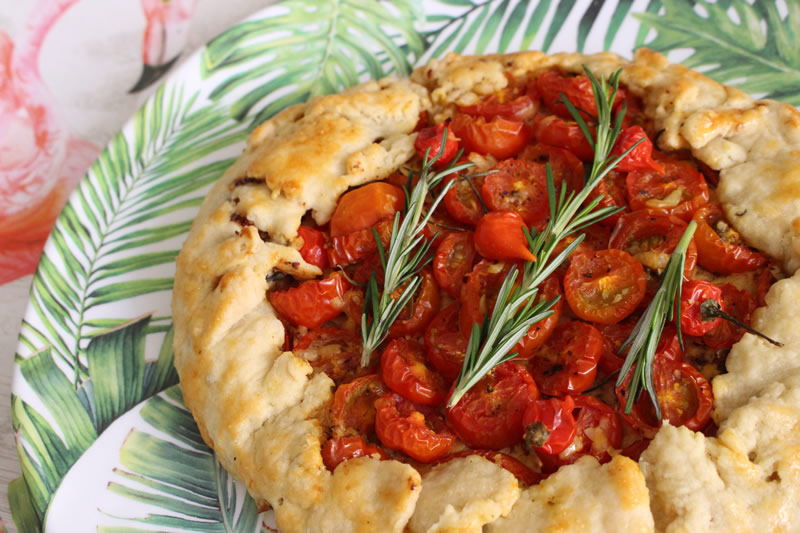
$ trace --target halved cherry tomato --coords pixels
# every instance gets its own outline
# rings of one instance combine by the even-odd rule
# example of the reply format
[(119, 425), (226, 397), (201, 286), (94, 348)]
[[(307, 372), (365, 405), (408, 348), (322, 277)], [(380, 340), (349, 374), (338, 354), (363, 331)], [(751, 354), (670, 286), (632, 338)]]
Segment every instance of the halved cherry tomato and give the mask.
[(330, 234), (333, 238), (373, 227), (380, 220), (394, 217), (395, 213), (403, 208), (405, 196), (402, 189), (384, 181), (377, 181), (349, 191), (341, 196), (330, 221)]
[(719, 204), (709, 204), (698, 209), (692, 218), (698, 223), (694, 238), (696, 242), (698, 251), (698, 263), (705, 269), (718, 274), (729, 274), (752, 271), (766, 264), (767, 258), (762, 254), (748, 247), (733, 228), (725, 220)]
[(462, 292), (462, 304), (460, 314), (460, 328), (463, 335), (468, 338), (474, 324), (482, 324), (485, 317), (490, 314), (494, 308), (498, 292), (503, 281), (511, 268), (511, 263), (482, 259), (475, 266), (468, 277)]
[(345, 292), (352, 287), (341, 273), (336, 272), (323, 279), (305, 281), (295, 288), (279, 291), (272, 291), (268, 292), (270, 302), (283, 318), (298, 326), (304, 326), (310, 329), (317, 328), (327, 321), (332, 319), (339, 315), (345, 308)]
[[(388, 338), (394, 338), (418, 333), (423, 331), (439, 310), (440, 304), (440, 294), (439, 289), (434, 280), (430, 269), (425, 268), (417, 274), (422, 278), (422, 282), (412, 299), (411, 311), (403, 310), (388, 331)], [(400, 297), (399, 288), (395, 297)]]
[[(572, 116), (567, 108), (561, 101), (560, 95), (563, 94), (581, 113), (585, 119), (597, 116), (597, 107), (590, 79), (585, 75), (569, 75), (553, 71), (545, 71), (536, 78), (536, 88), (542, 99), (543, 103), (547, 106), (556, 114), (565, 118), (571, 118)], [(626, 90), (619, 88), (615, 97), (613, 107), (616, 108), (626, 96)]]
[(691, 280), (683, 283), (680, 301), (680, 307), (681, 329), (684, 334), (695, 336), (701, 336), (711, 331), (721, 323), (722, 319), (718, 317), (704, 319), (701, 309), (702, 304), (708, 300), (712, 300), (721, 305), (722, 301), (722, 289), (709, 282), (700, 280)]
[[(663, 271), (672, 253), (675, 249), (687, 226), (685, 222), (677, 217), (658, 212), (639, 210), (623, 215), (616, 225), (609, 242), (609, 248), (614, 248), (626, 251), (645, 266), (659, 273)], [(684, 279), (690, 279), (695, 267), (697, 259), (697, 249), (693, 238), (687, 248), (684, 269)]]
[(325, 372), (337, 385), (349, 381), (361, 373), (360, 359), (361, 355), (361, 339), (353, 333), (344, 329), (328, 327), (313, 329), (297, 341), (293, 350), (294, 354), (308, 361), (316, 372)]
[[(445, 123), (440, 123), (435, 126), (421, 129), (418, 133), (414, 145), (417, 155), (423, 160), (427, 150), (429, 159), (435, 158), (441, 149), (444, 132), (446, 125)], [(440, 168), (446, 167), (452, 160), (458, 152), (458, 140), (452, 130), (448, 127), (446, 143), (442, 155), (433, 163), (433, 167)]]
[(301, 225), (298, 229), (298, 236), (303, 239), (303, 244), (299, 251), (304, 260), (308, 263), (316, 266), (323, 270), (328, 267), (328, 257), (325, 248), (326, 242), (324, 233), (316, 229), (309, 226)]
[(525, 429), (525, 442), (530, 449), (548, 454), (559, 454), (572, 444), (577, 432), (577, 425), (572, 413), (575, 406), (573, 396), (567, 396), (562, 400), (555, 398), (541, 399), (534, 402), (528, 407), (523, 418), (523, 425)]
[(629, 172), (639, 170), (651, 170), (660, 173), (664, 173), (664, 167), (652, 158), (653, 145), (642, 127), (637, 125), (629, 127), (623, 128), (618, 138), (609, 155), (610, 160), (621, 155), (632, 146), (641, 139), (642, 141), (633, 148), (618, 164), (617, 169), (623, 172)]
[[(598, 365), (601, 370), (608, 375), (622, 368), (628, 349), (622, 354), (618, 353), (622, 345), (632, 331), (638, 319), (634, 316), (615, 324), (598, 326), (604, 341), (602, 354)], [(664, 327), (656, 351), (656, 356), (680, 361), (684, 358), (675, 326), (671, 323), (667, 323)]]
[(504, 453), (492, 450), (474, 450), (470, 449), (451, 454), (444, 458), (442, 462), (446, 462), (456, 458), (467, 457), (471, 455), (478, 455), (483, 457), (508, 471), (516, 477), (518, 481), (526, 485), (534, 485), (539, 483), (544, 477), (540, 473), (536, 472), (514, 457)]
[(560, 192), (561, 183), (566, 181), (567, 191), (578, 191), (583, 188), (584, 180), (584, 165), (578, 157), (568, 150), (538, 142), (529, 145), (519, 154), (518, 159), (528, 160), (545, 165), (549, 162), (553, 175), (556, 191)]
[(452, 218), (461, 223), (466, 224), (475, 225), (480, 218), (485, 213), (480, 198), (476, 192), (481, 190), (485, 177), (481, 176), (472, 178), (457, 174), (453, 174), (446, 179), (451, 180), (456, 180), (454, 184), (446, 193), (443, 202), (445, 209)]
[(376, 416), (375, 427), (379, 440), (388, 448), (400, 451), (420, 462), (429, 463), (440, 459), (449, 452), (455, 441), (455, 436), (446, 425), (444, 420), (433, 408), (412, 403), (396, 393), (389, 393), (375, 401)]
[(389, 245), (393, 223), (393, 219), (387, 218), (379, 221), (371, 228), (363, 229), (332, 238), (331, 246), (328, 250), (330, 263), (335, 266), (353, 264), (377, 252), (378, 248), (373, 231), (373, 227), (377, 232), (385, 249)]
[(363, 438), (355, 436), (350, 436), (346, 437), (334, 438), (328, 440), (322, 447), (321, 452), (323, 461), (326, 467), (329, 471), (333, 471), (341, 463), (350, 459), (361, 457), (378, 455), (382, 459), (388, 459), (388, 456), (384, 450), (377, 446), (372, 444), (368, 444)]
[(633, 210), (645, 209), (679, 217), (686, 222), (690, 221), (695, 211), (709, 202), (709, 192), (707, 184), (702, 175), (690, 164), (682, 161), (670, 160), (663, 161), (664, 173), (651, 170), (636, 170), (629, 173), (627, 177), (627, 186), (630, 205)]
[(463, 364), (467, 344), (467, 340), (459, 330), (459, 317), (460, 305), (457, 301), (442, 310), (435, 317), (426, 330), (424, 339), (427, 352), (428, 360), (446, 379), (453, 380), (457, 378)]
[[(719, 286), (722, 292), (720, 303), (725, 311), (743, 323), (749, 325), (752, 313), (756, 307), (756, 300), (748, 291), (740, 290), (730, 284), (723, 284)], [(718, 326), (707, 333), (701, 339), (702, 343), (714, 349), (724, 349), (729, 348), (743, 336), (745, 332), (742, 328), (723, 320)]]
[(523, 432), (522, 420), (527, 407), (539, 397), (535, 381), (524, 368), (512, 362), (506, 362), (496, 367), (473, 387), (469, 389), (456, 405), (447, 411), (446, 417), (448, 422), (462, 441), (471, 447), (496, 450), (511, 446), (521, 440)]
[(523, 94), (519, 96), (514, 96), (514, 91), (506, 89), (498, 93), (494, 93), (485, 98), (482, 102), (476, 105), (464, 106), (459, 106), (459, 111), (474, 116), (481, 116), (488, 120), (498, 116), (508, 119), (522, 121), (528, 119), (536, 112), (537, 102), (531, 94)]
[(523, 121), (511, 120), (498, 116), (488, 121), (482, 116), (475, 117), (462, 113), (457, 113), (451, 124), (454, 132), (461, 140), (462, 145), (467, 152), (475, 152), (481, 154), (489, 154), (498, 159), (506, 159), (519, 153), (532, 138), (532, 133), (529, 126)]
[(624, 213), (630, 212), (627, 197), (626, 174), (615, 170), (612, 170), (601, 179), (597, 186), (591, 191), (587, 198), (587, 203), (597, 197), (602, 196), (597, 208), (610, 207), (621, 207), (625, 209), (621, 212), (618, 212), (598, 221), (598, 225), (613, 227)]
[(575, 419), (576, 433), (571, 445), (558, 454), (536, 450), (537, 454), (542, 462), (543, 471), (550, 473), (556, 471), (559, 466), (576, 462), (579, 458), (588, 455), (595, 457), (602, 464), (610, 461), (613, 453), (622, 446), (623, 432), (623, 426), (616, 412), (603, 402), (594, 397), (586, 395), (581, 395), (575, 398), (575, 408), (572, 413)]
[(596, 377), (597, 365), (601, 355), (603, 340), (599, 331), (588, 323), (573, 321), (558, 325), (549, 340), (541, 346), (529, 363), (529, 368), (539, 388), (544, 393), (553, 396), (561, 396), (581, 393), (590, 387)]
[[(577, 123), (573, 121), (567, 121), (553, 115), (535, 115), (533, 126), (534, 137), (538, 142), (566, 149), (585, 162), (591, 162), (594, 158), (594, 150)], [(593, 128), (591, 132), (594, 135)]]
[(472, 269), (476, 254), (472, 232), (452, 232), (444, 238), (438, 246), (433, 262), (433, 275), (440, 288), (456, 298), (460, 296), (465, 277)]
[(597, 223), (595, 223), (577, 232), (567, 236), (558, 243), (551, 255), (552, 258), (561, 253), (566, 247), (574, 242), (580, 234), (585, 235), (583, 239), (575, 250), (570, 255), (567, 260), (558, 267), (557, 272), (563, 276), (567, 271), (571, 258), (580, 254), (592, 254), (597, 251), (607, 249), (611, 234), (611, 228)]
[[(653, 379), (656, 393), (663, 417), (673, 426), (685, 426), (694, 431), (699, 431), (709, 422), (713, 403), (712, 388), (705, 378), (690, 364), (661, 357), (656, 357), (653, 364)], [(630, 373), (625, 382), (616, 389), (622, 416), (646, 438), (653, 438), (661, 424), (661, 420), (656, 419), (655, 412), (648, 393), (643, 391), (639, 399), (634, 404), (630, 414), (624, 414), (624, 407), (627, 401), (627, 389), (631, 374)]]
[(388, 344), (381, 357), (382, 378), (392, 391), (415, 403), (426, 405), (443, 405), (447, 398), (448, 385), (440, 374), (426, 365), (425, 350), (421, 344), (405, 339), (395, 339)]
[(348, 435), (365, 436), (371, 435), (375, 429), (376, 410), (374, 404), (377, 399), (390, 391), (378, 374), (369, 374), (358, 378), (350, 382), (339, 386), (336, 390), (330, 413), (334, 437), (339, 437)]
[(572, 256), (571, 261), (564, 278), (565, 297), (572, 311), (580, 318), (602, 324), (609, 324), (618, 322), (632, 313), (645, 296), (646, 288), (645, 274), (642, 265), (627, 252), (615, 249), (598, 250), (591, 254), (580, 254)]
[[(511, 350), (511, 352), (517, 352), (518, 356), (514, 360), (528, 359), (534, 355), (536, 349), (546, 342), (553, 332), (561, 316), (563, 308), (563, 298), (559, 298), (551, 309), (553, 313), (546, 318), (533, 324), (525, 335)], [(543, 280), (536, 298), (537, 303), (551, 300), (562, 295), (561, 284), (556, 273)]]
[(518, 213), (513, 211), (491, 211), (483, 216), (477, 223), (475, 231), (475, 247), (482, 256), (490, 259), (535, 261), (536, 257), (531, 252), (523, 230), (526, 226), (524, 221)]

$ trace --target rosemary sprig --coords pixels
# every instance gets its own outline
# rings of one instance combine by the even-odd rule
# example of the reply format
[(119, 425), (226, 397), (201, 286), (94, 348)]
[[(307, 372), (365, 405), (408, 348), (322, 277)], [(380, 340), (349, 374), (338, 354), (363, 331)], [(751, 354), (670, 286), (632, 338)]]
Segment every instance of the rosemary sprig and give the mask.
[(583, 66), (591, 82), (598, 111), (595, 137), (576, 108), (561, 94), (563, 101), (594, 149), (594, 160), (584, 187), (579, 193), (567, 192), (565, 183), (556, 192), (552, 171), (548, 163), (546, 170), (550, 210), (550, 220), (542, 232), (535, 235), (526, 232), (530, 249), (538, 260), (524, 264), (520, 286), (514, 286), (519, 273), (516, 266), (512, 267), (500, 288), (494, 308), (482, 325), (474, 325), (469, 337), (463, 365), (448, 403), (448, 407), (454, 406), (468, 390), (496, 366), (515, 357), (518, 353), (510, 351), (533, 324), (549, 316), (557, 298), (544, 302), (534, 303), (540, 285), (577, 247), (584, 238), (583, 233), (558, 254), (552, 257), (556, 247), (564, 238), (619, 211), (619, 208), (611, 207), (598, 208), (602, 195), (584, 205), (590, 193), (598, 184), (636, 145), (632, 146), (618, 157), (610, 159), (610, 154), (622, 127), (622, 123), (626, 110), (624, 105), (612, 123), (612, 106), (618, 89), (620, 70), (607, 79), (598, 80), (589, 69)]
[(682, 349), (683, 345), (680, 322), (680, 312), (674, 312), (680, 305), (682, 282), (687, 249), (697, 226), (696, 221), (691, 221), (682, 236), (670, 258), (663, 273), (656, 293), (630, 334), (620, 347), (619, 354), (623, 353), (626, 348), (630, 347), (616, 383), (618, 387), (624, 384), (629, 372), (633, 369), (627, 389), (626, 414), (630, 413), (631, 409), (643, 390), (649, 393), (657, 418), (661, 420), (661, 412), (653, 380), (653, 365), (656, 351), (662, 332), (667, 320), (674, 320)]
[[(384, 270), (384, 283), (382, 293), (378, 286), (374, 271), (370, 276), (365, 293), (365, 300), (361, 326), (362, 338), (362, 366), (369, 366), (372, 354), (385, 339), (389, 329), (404, 308), (408, 306), (423, 280), (416, 274), (432, 259), (427, 255), (433, 241), (428, 241), (422, 233), (430, 217), (454, 182), (444, 184), (425, 214), (423, 207), (425, 199), (431, 189), (435, 187), (448, 175), (470, 167), (473, 163), (452, 164), (440, 172), (432, 173), (433, 164), (443, 155), (449, 129), (445, 127), (439, 152), (430, 158), (430, 147), (425, 153), (419, 179), (407, 195), (407, 200), (404, 212), (395, 214), (388, 251), (384, 249), (380, 238), (373, 228), (381, 264)], [(399, 295), (392, 297), (401, 288)]]

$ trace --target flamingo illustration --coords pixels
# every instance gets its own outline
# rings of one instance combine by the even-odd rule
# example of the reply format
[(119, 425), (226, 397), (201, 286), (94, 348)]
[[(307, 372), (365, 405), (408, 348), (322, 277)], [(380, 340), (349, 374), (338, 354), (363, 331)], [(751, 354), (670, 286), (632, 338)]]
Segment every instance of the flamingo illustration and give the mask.
[[(79, 0), (38, 0), (15, 43), (0, 30), (0, 285), (33, 272), (48, 234), (67, 197), (99, 152), (99, 148), (91, 142), (77, 138), (67, 131), (59, 115), (55, 99), (43, 81), (38, 68), (39, 52), (49, 31), (62, 15)], [(188, 22), (195, 0), (141, 0), (147, 23), (144, 40), (144, 65), (160, 68), (159, 77), (177, 57), (164, 62), (165, 55), (174, 47), (180, 50), (185, 42)], [(152, 72), (136, 84), (141, 88), (154, 82), (158, 77)], [(167, 30), (171, 24), (177, 28), (176, 33)]]

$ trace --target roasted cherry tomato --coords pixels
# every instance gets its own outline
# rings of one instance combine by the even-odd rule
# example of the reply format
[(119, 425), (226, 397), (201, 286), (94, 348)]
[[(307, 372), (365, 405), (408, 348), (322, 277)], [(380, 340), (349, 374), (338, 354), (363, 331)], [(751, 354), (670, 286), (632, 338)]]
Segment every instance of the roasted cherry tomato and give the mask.
[(578, 394), (589, 388), (595, 379), (598, 362), (601, 356), (603, 341), (601, 334), (595, 327), (583, 322), (574, 321), (559, 324), (548, 341), (541, 346), (529, 363), (529, 368), (539, 388), (543, 393), (553, 396), (562, 396), (570, 394)]
[[(663, 271), (672, 253), (675, 249), (687, 226), (685, 222), (677, 217), (658, 212), (639, 210), (622, 216), (615, 227), (609, 242), (609, 248), (614, 248), (626, 251), (645, 266), (659, 273)], [(697, 258), (697, 249), (693, 238), (687, 248), (684, 270), (684, 279), (690, 279), (695, 267)]]
[(551, 257), (554, 257), (575, 241), (580, 234), (584, 235), (583, 239), (575, 250), (570, 254), (569, 259), (560, 265), (556, 271), (561, 275), (566, 274), (571, 258), (580, 254), (592, 254), (597, 251), (607, 249), (611, 234), (611, 228), (596, 223), (582, 229), (579, 233), (574, 233), (566, 237), (556, 245)]
[(481, 116), (488, 120), (498, 116), (508, 119), (520, 121), (529, 119), (536, 111), (538, 101), (530, 94), (515, 95), (513, 90), (506, 89), (496, 93), (494, 93), (485, 98), (482, 102), (476, 105), (466, 106), (460, 106), (458, 110), (465, 114), (476, 116)]
[(424, 338), (428, 360), (443, 376), (452, 381), (457, 378), (463, 364), (467, 344), (467, 340), (459, 330), (459, 313), (460, 307), (459, 302), (455, 302), (438, 313), (426, 330)]
[(460, 439), (470, 447), (496, 450), (512, 446), (522, 438), (523, 430), (522, 421), (524, 413), (530, 404), (538, 398), (538, 392), (534, 380), (524, 368), (512, 362), (507, 362), (499, 365), (466, 392), (456, 405), (447, 411), (447, 420)]
[(489, 154), (498, 159), (506, 159), (512, 157), (518, 153), (530, 142), (532, 135), (530, 128), (524, 121), (511, 120), (498, 116), (489, 121), (482, 116), (475, 117), (463, 113), (459, 113), (454, 116), (451, 126), (461, 141), (462, 145), (467, 152), (474, 152), (485, 155)]
[[(417, 155), (423, 160), (427, 150), (429, 159), (433, 159), (442, 149), (442, 140), (444, 135), (445, 123), (440, 123), (435, 126), (421, 129), (418, 133), (414, 144)], [(458, 152), (458, 140), (452, 130), (448, 128), (446, 142), (442, 155), (433, 163), (434, 167), (441, 168), (446, 167), (452, 160)]]
[(448, 214), (455, 220), (464, 224), (475, 225), (480, 218), (484, 213), (483, 207), (479, 193), (485, 180), (485, 176), (473, 177), (469, 177), (458, 174), (453, 174), (446, 179), (456, 180), (454, 184), (446, 193), (443, 202), (445, 208)]
[(298, 340), (293, 349), (294, 354), (308, 361), (316, 371), (325, 373), (338, 385), (344, 382), (349, 381), (361, 373), (360, 361), (361, 357), (361, 339), (353, 333), (344, 329), (327, 327), (312, 330)]
[(462, 292), (462, 304), (460, 314), (460, 328), (463, 335), (468, 338), (474, 324), (482, 324), (485, 317), (492, 313), (500, 287), (511, 267), (510, 263), (482, 259), (475, 266), (468, 277)]
[(299, 251), (304, 260), (308, 263), (316, 266), (323, 270), (329, 266), (328, 257), (325, 248), (326, 242), (324, 233), (314, 228), (302, 224), (298, 229), (298, 236), (303, 239), (303, 244)]
[[(422, 332), (438, 312), (440, 305), (440, 292), (429, 269), (425, 268), (419, 272), (418, 276), (422, 277), (422, 282), (412, 299), (413, 304), (410, 311), (402, 310), (396, 321), (389, 327), (388, 338), (395, 338)], [(400, 288), (393, 297), (400, 297)]]
[(764, 255), (748, 247), (733, 228), (725, 221), (721, 208), (716, 204), (709, 204), (698, 209), (693, 216), (698, 225), (694, 236), (698, 251), (698, 263), (705, 269), (718, 274), (731, 274), (752, 271), (765, 265), (767, 260)]
[(373, 456), (377, 455), (382, 459), (389, 459), (385, 451), (376, 445), (369, 444), (360, 437), (354, 436), (334, 438), (328, 440), (322, 447), (321, 452), (323, 461), (326, 467), (329, 471), (333, 471), (341, 463), (350, 459), (360, 457)]
[(448, 385), (440, 374), (426, 365), (425, 350), (421, 344), (405, 339), (395, 339), (388, 344), (381, 357), (381, 366), (383, 380), (392, 391), (415, 403), (426, 405), (443, 405), (447, 398)]
[(577, 425), (572, 413), (575, 406), (574, 398), (567, 396), (562, 400), (555, 398), (541, 399), (534, 402), (528, 407), (523, 418), (523, 425), (525, 429), (524, 439), (527, 446), (534, 451), (549, 454), (558, 454), (565, 450), (572, 442), (576, 435)]
[(701, 336), (711, 331), (721, 323), (722, 319), (718, 317), (704, 317), (701, 306), (708, 300), (712, 300), (721, 306), (722, 299), (722, 289), (709, 282), (700, 280), (692, 280), (683, 283), (681, 292), (680, 305), (681, 330), (684, 334), (695, 336)]
[[(720, 304), (725, 311), (743, 323), (749, 325), (752, 313), (756, 307), (756, 300), (748, 291), (740, 290), (730, 284), (723, 284), (718, 287), (722, 290)], [(743, 336), (745, 332), (742, 328), (723, 320), (718, 326), (704, 335), (701, 340), (703, 344), (715, 349), (724, 349), (729, 348)]]
[(438, 246), (433, 263), (433, 275), (440, 288), (456, 298), (460, 297), (465, 277), (472, 269), (476, 255), (476, 251), (472, 232), (452, 232), (444, 238)]
[(616, 412), (604, 403), (596, 398), (586, 395), (581, 395), (575, 398), (575, 407), (572, 413), (575, 419), (576, 429), (576, 434), (569, 447), (557, 454), (536, 450), (537, 454), (542, 462), (542, 470), (551, 474), (561, 465), (574, 463), (580, 458), (586, 455), (591, 455), (603, 463), (610, 462), (612, 454), (622, 446), (623, 432), (623, 426)]
[[(663, 417), (673, 426), (685, 426), (694, 431), (699, 431), (709, 422), (713, 403), (712, 388), (705, 378), (690, 364), (661, 357), (656, 357), (653, 364), (653, 379), (656, 393)], [(653, 438), (662, 422), (657, 419), (649, 394), (643, 391), (639, 399), (634, 404), (630, 414), (623, 414), (627, 399), (627, 389), (631, 373), (625, 382), (616, 389), (622, 416), (646, 438)]]
[(336, 390), (330, 413), (330, 417), (333, 425), (333, 432), (335, 437), (351, 435), (366, 436), (373, 434), (375, 427), (375, 421), (376, 413), (374, 404), (375, 400), (390, 391), (378, 374), (369, 374), (358, 378), (350, 382), (339, 386)]
[(304, 326), (310, 329), (317, 328), (327, 321), (332, 319), (339, 315), (345, 308), (345, 292), (352, 288), (342, 274), (337, 272), (323, 279), (306, 281), (296, 287), (285, 290), (269, 292), (269, 300), (281, 316), (297, 326)]
[(519, 155), (517, 159), (527, 160), (544, 165), (549, 164), (552, 170), (556, 191), (560, 190), (562, 182), (566, 182), (568, 191), (578, 191), (583, 188), (584, 180), (584, 166), (580, 159), (568, 150), (542, 143), (535, 143), (527, 146)]
[(617, 168), (623, 172), (628, 172), (640, 170), (650, 170), (660, 173), (664, 173), (664, 167), (652, 158), (653, 145), (642, 127), (637, 125), (629, 127), (623, 128), (609, 156), (610, 159), (616, 158), (622, 154), (637, 142), (641, 140), (618, 164)]
[(373, 231), (373, 227), (377, 232), (385, 249), (389, 246), (393, 221), (390, 217), (379, 221), (371, 228), (359, 230), (336, 237), (332, 239), (331, 247), (328, 251), (330, 263), (335, 266), (353, 264), (377, 252), (378, 248)]
[(330, 221), (330, 234), (333, 238), (361, 230), (368, 230), (381, 220), (394, 217), (395, 213), (402, 209), (405, 197), (402, 189), (384, 181), (377, 181), (349, 191), (341, 196)]
[(770, 263), (764, 267), (762, 271), (758, 275), (756, 279), (756, 307), (762, 307), (766, 305), (766, 296), (771, 286), (777, 279), (773, 270), (775, 267)]
[[(632, 331), (639, 318), (631, 317), (623, 321), (615, 324), (597, 326), (603, 337), (603, 350), (598, 366), (606, 375), (617, 371), (622, 367), (628, 350), (620, 354), (620, 348)], [(683, 354), (677, 334), (677, 330), (672, 323), (667, 323), (664, 327), (656, 351), (656, 357), (662, 357), (679, 361), (683, 359)]]
[(679, 217), (686, 222), (690, 221), (695, 211), (709, 202), (709, 192), (707, 184), (702, 175), (690, 164), (685, 162), (672, 160), (664, 160), (664, 173), (652, 170), (638, 170), (630, 172), (627, 177), (627, 186), (630, 206), (634, 210), (645, 209)]
[(475, 247), (482, 256), (490, 259), (535, 261), (536, 257), (531, 252), (523, 230), (527, 228), (520, 214), (513, 211), (492, 211), (487, 213), (478, 221), (475, 231)]
[[(563, 94), (581, 113), (584, 119), (597, 115), (597, 107), (590, 79), (585, 75), (569, 75), (553, 71), (545, 71), (536, 78), (536, 88), (544, 104), (556, 114), (565, 118), (571, 118), (572, 116), (566, 106), (562, 103), (560, 94)], [(625, 89), (618, 89), (614, 102), (613, 107), (617, 107), (625, 97), (626, 93)]]
[(444, 420), (433, 408), (415, 404), (394, 393), (389, 393), (375, 401), (376, 417), (375, 428), (381, 443), (388, 448), (400, 451), (420, 462), (429, 463), (444, 457), (451, 449), (455, 441), (455, 436), (446, 425)]
[(534, 485), (539, 483), (544, 478), (541, 474), (536, 472), (514, 457), (507, 454), (492, 450), (464, 450), (449, 455), (443, 459), (442, 463), (457, 458), (467, 457), (471, 455), (478, 455), (505, 469), (515, 476), (519, 482), (528, 485)]
[(568, 121), (552, 115), (535, 115), (533, 124), (534, 138), (539, 142), (565, 149), (572, 153), (585, 162), (591, 162), (594, 158), (594, 151), (578, 124), (573, 121)]
[[(559, 298), (551, 309), (553, 313), (546, 318), (533, 324), (525, 335), (510, 351), (519, 353), (515, 360), (528, 359), (534, 355), (536, 349), (546, 342), (553, 332), (561, 316), (563, 308), (563, 298)], [(546, 278), (542, 283), (538, 294), (536, 298), (537, 303), (551, 300), (562, 295), (561, 284), (556, 273)]]
[(597, 208), (610, 207), (620, 207), (624, 210), (609, 216), (599, 221), (598, 225), (613, 227), (617, 222), (623, 213), (630, 212), (627, 197), (626, 174), (615, 170), (612, 170), (601, 179), (597, 186), (591, 191), (587, 198), (587, 203), (597, 197), (602, 196)]
[(573, 255), (564, 278), (564, 288), (567, 301), (571, 309), (579, 318), (602, 324), (609, 324), (618, 322), (632, 313), (643, 299), (646, 291), (646, 282), (643, 267), (638, 261), (625, 251), (614, 249), (606, 249), (587, 254)]

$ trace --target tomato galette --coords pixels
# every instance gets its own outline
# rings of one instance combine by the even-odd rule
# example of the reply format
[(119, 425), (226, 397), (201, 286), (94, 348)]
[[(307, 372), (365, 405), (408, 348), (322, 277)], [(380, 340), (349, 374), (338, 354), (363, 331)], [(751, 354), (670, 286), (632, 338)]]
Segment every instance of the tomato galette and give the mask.
[[(416, 70), (410, 80), (384, 79), (288, 108), (253, 131), (243, 154), (207, 195), (178, 260), (173, 302), (175, 359), (186, 404), (224, 467), (243, 481), (260, 505), (273, 508), (280, 531), (787, 531), (800, 529), (800, 328), (797, 321), (800, 251), (800, 114), (788, 105), (756, 100), (642, 48), (630, 62), (612, 54), (547, 56), (536, 52), (477, 57), (448, 56)], [(513, 283), (505, 277), (538, 261), (532, 239), (553, 229), (559, 193), (579, 194), (593, 178), (598, 150), (604, 112), (621, 118), (607, 160), (619, 161), (586, 195), (593, 209), (617, 208), (556, 244), (566, 259), (537, 283), (538, 291), (526, 303), (550, 308), (503, 349), (508, 356), (465, 388), (462, 382), (479, 343), (488, 343)], [(678, 269), (680, 332), (672, 322), (659, 327), (648, 314), (677, 253), (684, 259)], [(625, 365), (629, 338), (657, 329), (648, 364)], [(585, 69), (603, 79), (621, 69), (619, 90), (599, 109)], [(421, 215), (423, 222), (405, 257), (391, 252), (407, 218)], [(628, 394), (635, 380), (652, 383), (650, 392)], [(419, 182), (436, 173), (440, 180), (419, 194)], [(371, 345), (364, 332), (371, 325), (384, 329)]]

